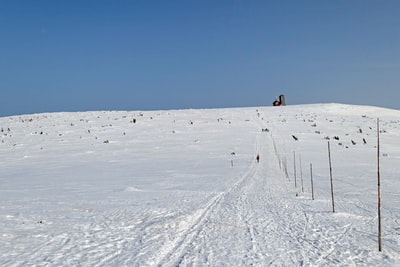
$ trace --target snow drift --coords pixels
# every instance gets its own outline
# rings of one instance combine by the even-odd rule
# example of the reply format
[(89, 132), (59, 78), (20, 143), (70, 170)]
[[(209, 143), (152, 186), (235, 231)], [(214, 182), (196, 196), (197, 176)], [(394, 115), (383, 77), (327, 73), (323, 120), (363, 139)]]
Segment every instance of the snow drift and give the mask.
[[(382, 108), (333, 104), (201, 110), (140, 111), (117, 111), (37, 114), (0, 118), (0, 265), (5, 266), (205, 266), (396, 266), (400, 265), (400, 184), (398, 179), (400, 156), (400, 112)], [(383, 232), (383, 252), (378, 252), (376, 129), (376, 117), (381, 120), (381, 161)], [(327, 148), (328, 139), (331, 146), (336, 212), (332, 213)], [(313, 167), (315, 200), (311, 199), (310, 163)], [(258, 153), (260, 162), (255, 161)]]

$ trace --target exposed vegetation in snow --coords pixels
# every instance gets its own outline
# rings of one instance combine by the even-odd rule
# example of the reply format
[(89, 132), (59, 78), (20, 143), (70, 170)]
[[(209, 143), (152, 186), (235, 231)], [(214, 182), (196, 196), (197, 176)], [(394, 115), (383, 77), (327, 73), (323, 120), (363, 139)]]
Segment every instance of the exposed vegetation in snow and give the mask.
[[(50, 265), (129, 266), (202, 266), (206, 265), (217, 266), (398, 266), (400, 262), (400, 164), (400, 112), (381, 108), (333, 104), (293, 106), (198, 110), (140, 111), (118, 111), (38, 114), (0, 118), (0, 266)], [(381, 123), (381, 161), (383, 232), (383, 252), (378, 252), (376, 120), (379, 116)], [(332, 207), (327, 144), (329, 140), (331, 149), (335, 204), (335, 214)], [(314, 201), (311, 190), (310, 163), (313, 171)]]

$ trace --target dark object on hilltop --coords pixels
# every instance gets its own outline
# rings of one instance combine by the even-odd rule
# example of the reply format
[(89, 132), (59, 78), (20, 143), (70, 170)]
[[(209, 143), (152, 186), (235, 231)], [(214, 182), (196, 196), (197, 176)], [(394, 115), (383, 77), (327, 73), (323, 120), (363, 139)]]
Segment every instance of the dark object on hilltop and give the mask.
[(273, 106), (286, 106), (285, 96), (282, 93), (279, 97), (279, 101), (277, 98), (273, 103)]

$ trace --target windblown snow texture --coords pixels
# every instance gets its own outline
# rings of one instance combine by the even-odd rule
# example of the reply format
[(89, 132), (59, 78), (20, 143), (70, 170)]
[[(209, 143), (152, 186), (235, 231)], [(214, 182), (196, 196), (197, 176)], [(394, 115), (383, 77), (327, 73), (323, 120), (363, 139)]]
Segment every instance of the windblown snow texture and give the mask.
[[(121, 111), (38, 114), (0, 118), (0, 266), (285, 266), (400, 266), (400, 185), (399, 181), (400, 159), (400, 112), (381, 108), (333, 104), (204, 110), (138, 111)], [(376, 117), (381, 121), (381, 155), (383, 252), (378, 252)], [(333, 178), (336, 213), (332, 212), (327, 145), (328, 139), (331, 145)], [(310, 166), (312, 162), (315, 200), (311, 200)]]

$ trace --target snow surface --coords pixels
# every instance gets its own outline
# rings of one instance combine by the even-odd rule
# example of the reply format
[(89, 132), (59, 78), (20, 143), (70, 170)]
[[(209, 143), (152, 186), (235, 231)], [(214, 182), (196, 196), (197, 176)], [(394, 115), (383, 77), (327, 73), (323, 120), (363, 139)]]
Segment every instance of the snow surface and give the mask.
[[(0, 118), (0, 266), (277, 266), (400, 266), (400, 185), (399, 181), (400, 159), (400, 111), (372, 107), (332, 104), (200, 110), (140, 111), (118, 111), (38, 114)], [(383, 252), (378, 252), (376, 117), (381, 121), (382, 234)], [(327, 144), (330, 138), (335, 207), (336, 213), (332, 212)], [(312, 162), (315, 200), (311, 197), (310, 164)], [(255, 161), (258, 153), (261, 162)]]

